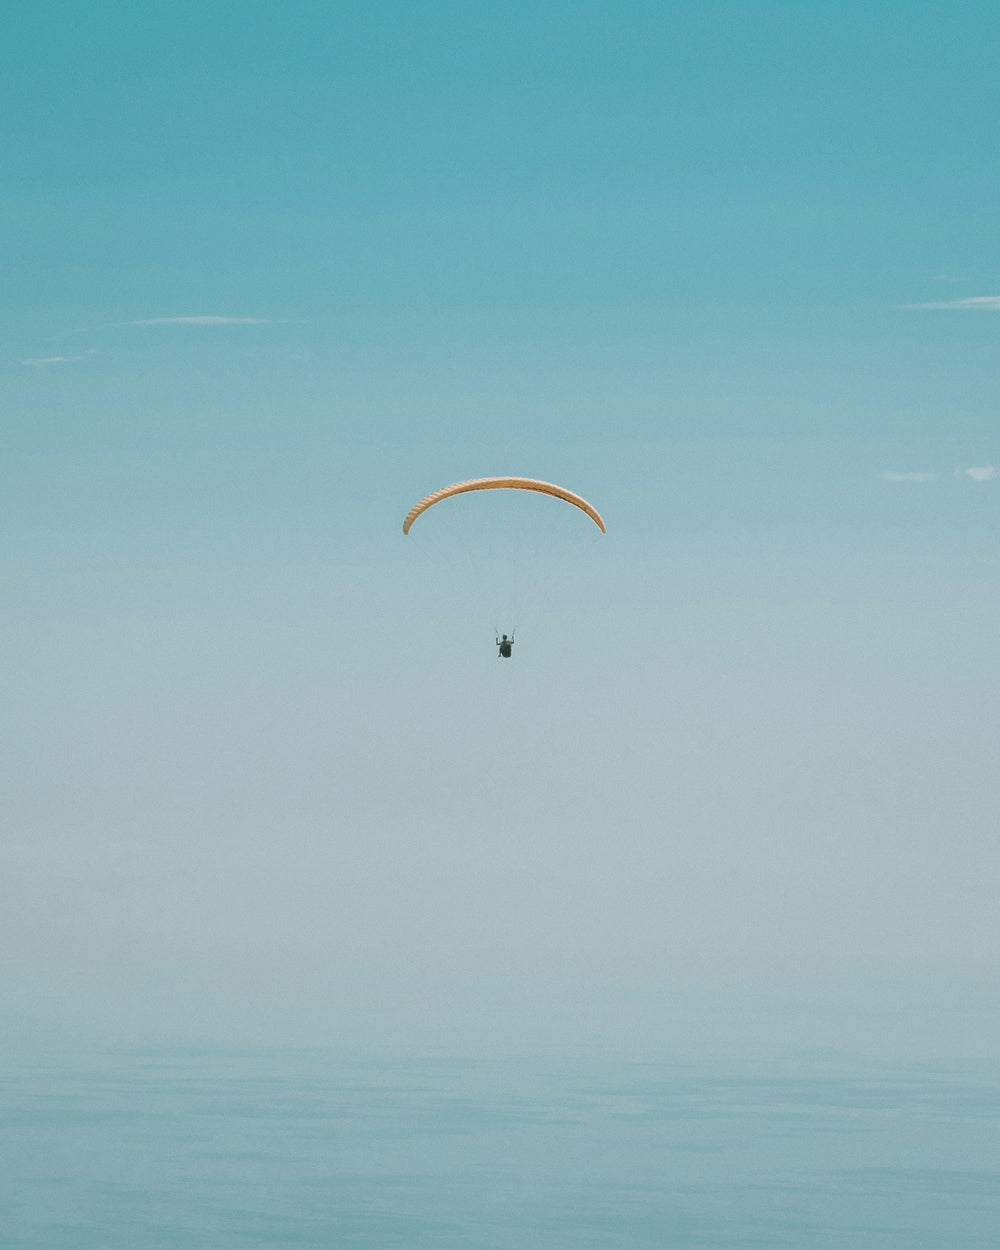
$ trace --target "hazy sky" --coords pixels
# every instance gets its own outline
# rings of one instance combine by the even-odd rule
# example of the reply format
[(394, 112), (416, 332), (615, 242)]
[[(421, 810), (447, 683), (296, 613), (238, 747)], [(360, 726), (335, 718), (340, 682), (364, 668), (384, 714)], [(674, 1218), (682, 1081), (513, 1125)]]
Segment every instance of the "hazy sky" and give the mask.
[[(460, 1033), (711, 1040), (989, 1047), (997, 1043), (997, 781), (1000, 246), (1000, 11), (994, 3), (313, 3), (39, 3), (6, 16), (0, 79), (2, 490), (0, 1001), (23, 1026), (133, 1036), (452, 1038)], [(469, 614), (455, 564), (435, 564), (435, 529), (403, 539), (400, 522), (415, 499), (449, 481), (496, 471), (556, 479), (594, 500), (609, 525), (600, 543), (558, 538), (540, 602), (509, 664), (496, 661), (491, 623)]]

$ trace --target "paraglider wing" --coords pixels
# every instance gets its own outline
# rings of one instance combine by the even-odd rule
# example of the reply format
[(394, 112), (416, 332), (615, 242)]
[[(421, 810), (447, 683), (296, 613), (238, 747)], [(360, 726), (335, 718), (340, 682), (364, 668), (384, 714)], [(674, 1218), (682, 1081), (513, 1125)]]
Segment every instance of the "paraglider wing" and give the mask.
[(425, 511), (440, 501), (455, 495), (479, 490), (512, 489), (533, 491), (550, 495), (578, 507), (592, 519), (602, 532), (606, 532), (604, 523), (600, 515), (593, 506), (580, 496), (558, 485), (534, 479), (519, 477), (490, 477), (459, 482), (435, 491), (418, 502), (406, 516), (403, 526), (403, 534), (408, 534), (413, 522)]

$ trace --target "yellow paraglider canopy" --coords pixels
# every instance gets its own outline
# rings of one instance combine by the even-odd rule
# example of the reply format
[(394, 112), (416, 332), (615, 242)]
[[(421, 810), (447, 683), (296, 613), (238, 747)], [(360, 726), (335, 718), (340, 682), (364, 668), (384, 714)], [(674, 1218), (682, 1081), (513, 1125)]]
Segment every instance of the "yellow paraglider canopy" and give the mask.
[(464, 493), (483, 490), (508, 489), (525, 490), (548, 494), (578, 507), (592, 519), (602, 532), (606, 532), (604, 522), (595, 508), (580, 496), (558, 485), (534, 479), (521, 477), (488, 477), (459, 482), (431, 493), (414, 505), (405, 518), (403, 525), (403, 534), (408, 534), (413, 522), (425, 511), (441, 500)]

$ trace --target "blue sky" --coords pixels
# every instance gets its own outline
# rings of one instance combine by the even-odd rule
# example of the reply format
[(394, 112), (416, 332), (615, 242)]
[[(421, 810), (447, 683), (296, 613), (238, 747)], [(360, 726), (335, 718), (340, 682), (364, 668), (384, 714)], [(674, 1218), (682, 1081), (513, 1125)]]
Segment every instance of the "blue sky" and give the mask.
[[(25, 4), (7, 21), (0, 78), (2, 279), (4, 682), (7, 999), (21, 1016), (136, 1029), (302, 1030), (494, 1028), (607, 1029), (701, 1037), (707, 999), (732, 1022), (757, 1009), (763, 1036), (825, 1038), (831, 1018), (869, 1021), (893, 986), (968, 986), (972, 1002), (986, 998), (996, 937), (995, 754), (998, 436), (1000, 15), (992, 4), (313, 4)], [(593, 499), (609, 523), (604, 547), (559, 548), (560, 574), (515, 663), (498, 673), (489, 635), (462, 607), (461, 590), (398, 533), (413, 500), (448, 481), (500, 470), (559, 480)], [(942, 1037), (986, 1037), (995, 1025), (942, 1006)], [(689, 1004), (682, 1027), (663, 1015), (665, 997)]]

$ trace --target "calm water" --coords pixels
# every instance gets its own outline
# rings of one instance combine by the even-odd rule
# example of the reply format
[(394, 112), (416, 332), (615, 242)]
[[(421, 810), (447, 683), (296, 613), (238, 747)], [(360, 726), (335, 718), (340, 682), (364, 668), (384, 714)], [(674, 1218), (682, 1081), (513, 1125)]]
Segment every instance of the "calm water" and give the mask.
[(1000, 1246), (1000, 1070), (982, 1065), (891, 1069), (815, 1059), (724, 1071), (621, 1056), (526, 1057), (480, 1061), (433, 1053), (394, 1053), (375, 1058), (171, 1052), (109, 1055), (68, 1065), (50, 1060), (6, 1066), (0, 1114), (0, 1246), (146, 1249), (154, 1247), (468, 1247), (553, 1250), (587, 1247), (897, 1247), (951, 1250)]

